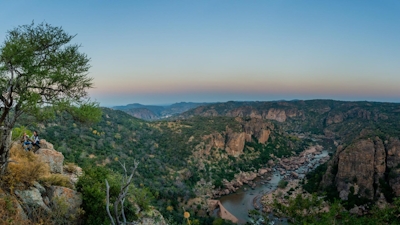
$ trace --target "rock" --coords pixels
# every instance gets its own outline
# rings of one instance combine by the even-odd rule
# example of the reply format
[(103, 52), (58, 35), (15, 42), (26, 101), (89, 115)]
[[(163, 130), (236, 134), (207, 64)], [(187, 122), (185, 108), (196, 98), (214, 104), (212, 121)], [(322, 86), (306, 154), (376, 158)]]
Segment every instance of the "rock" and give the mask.
[(42, 195), (46, 193), (46, 189), (41, 185), (37, 182), (35, 181), (34, 180), (33, 185), (34, 187), (39, 190), (40, 194), (42, 194)]
[(390, 172), (389, 184), (393, 190), (393, 191), (396, 196), (400, 196), (400, 168), (392, 168)]
[(30, 208), (40, 208), (50, 212), (50, 210), (44, 202), (40, 192), (37, 188), (31, 187), (30, 189), (26, 190), (16, 190), (15, 193), (17, 197), (21, 200), (23, 204)]
[(58, 173), (62, 174), (63, 172), (63, 163), (64, 157), (62, 153), (51, 149), (47, 149), (41, 148), (35, 153), (37, 154), (39, 159), (48, 164), (51, 172), (54, 173)]
[(79, 179), (79, 177), (83, 175), (83, 172), (81, 167), (74, 165), (68, 164), (70, 165), (64, 165), (63, 172), (64, 172), (63, 174), (69, 178), (71, 184), (75, 187)]
[(349, 193), (349, 182), (353, 183), (357, 183), (360, 188), (360, 195), (369, 199), (372, 199), (374, 195), (373, 191), (374, 189), (373, 185), (374, 183), (374, 175), (375, 167), (374, 169), (375, 155), (375, 143), (371, 140), (359, 140), (352, 145), (351, 145), (342, 151), (339, 156), (338, 167), (338, 171), (336, 177), (336, 183), (337, 189), (341, 194), (341, 199), (345, 199), (343, 193)]
[(44, 139), (41, 139), (39, 143), (40, 143), (40, 148), (49, 149), (54, 150), (53, 144), (52, 144), (48, 142)]
[(47, 194), (49, 197), (50, 202), (54, 204), (58, 204), (63, 201), (65, 202), (68, 208), (68, 214), (71, 216), (75, 216), (73, 217), (78, 218), (79, 212), (80, 207), (82, 203), (82, 198), (81, 194), (71, 189), (65, 187), (57, 186), (51, 186), (48, 190)]
[(261, 176), (269, 172), (271, 170), (267, 169), (261, 168), (258, 170), (258, 175)]
[[(380, 187), (380, 183), (379, 181), (380, 179), (384, 179), (386, 168), (386, 153), (384, 145), (382, 141), (378, 138), (376, 138), (374, 142), (375, 146), (375, 157), (374, 155), (375, 160), (374, 165), (375, 165), (374, 170), (374, 184), (378, 187)], [(380, 195), (381, 189), (382, 188), (378, 188), (374, 194), (378, 197)]]
[(208, 210), (206, 211), (211, 212), (213, 212), (218, 206), (218, 201), (220, 200), (217, 200), (207, 199)]
[(17, 210), (12, 213), (17, 213), (20, 219), (21, 218), (23, 220), (28, 220), (28, 217), (21, 206), (19, 202), (16, 198), (15, 196), (10, 195), (6, 194), (0, 187), (0, 198), (7, 198), (11, 201), (13, 209), (15, 209)]
[(239, 133), (233, 132), (229, 131), (231, 132), (227, 132), (226, 145), (225, 149), (228, 154), (236, 157), (242, 154), (243, 152), (244, 147), (245, 143), (245, 133), (243, 132)]
[(142, 212), (140, 221), (137, 223), (134, 224), (143, 225), (167, 225), (167, 224), (164, 218), (161, 213), (158, 210), (152, 209), (146, 212)]
[(356, 206), (348, 211), (352, 214), (358, 215), (362, 215), (362, 211), (360, 210), (358, 206)]
[[(381, 181), (385, 179), (385, 174), (388, 168), (398, 164), (394, 161), (400, 159), (400, 142), (396, 141), (396, 139), (391, 139), (388, 143), (386, 147), (381, 139), (377, 137), (373, 139), (358, 139), (352, 144), (345, 148), (338, 146), (338, 150), (333, 158), (328, 164), (328, 168), (321, 183), (323, 187), (335, 184), (340, 195), (341, 199), (346, 199), (351, 190), (350, 189), (354, 190), (354, 194), (371, 199), (378, 198), (381, 194)], [(389, 176), (389, 184), (398, 197), (400, 194), (400, 170), (397, 176)], [(337, 166), (337, 172), (336, 176), (332, 172), (336, 164)], [(399, 158), (396, 157), (397, 151), (397, 145), (399, 148)], [(395, 169), (391, 169), (391, 174), (397, 173)]]
[(296, 172), (292, 171), (291, 174), (293, 177), (297, 179), (298, 178), (298, 174)]
[(274, 161), (270, 159), (268, 162), (269, 167), (270, 166), (274, 166), (275, 165)]
[(286, 114), (285, 110), (281, 109), (270, 108), (268, 112), (266, 116), (265, 114), (265, 119), (269, 119), (278, 121), (279, 122), (285, 122), (287, 117), (286, 118)]
[(387, 145), (387, 165), (389, 168), (393, 168), (398, 166), (400, 163), (400, 143), (399, 139), (395, 138), (390, 138)]
[(269, 137), (269, 136), (271, 132), (270, 130), (261, 130), (257, 136), (255, 137), (257, 138), (259, 143), (264, 144), (268, 141)]

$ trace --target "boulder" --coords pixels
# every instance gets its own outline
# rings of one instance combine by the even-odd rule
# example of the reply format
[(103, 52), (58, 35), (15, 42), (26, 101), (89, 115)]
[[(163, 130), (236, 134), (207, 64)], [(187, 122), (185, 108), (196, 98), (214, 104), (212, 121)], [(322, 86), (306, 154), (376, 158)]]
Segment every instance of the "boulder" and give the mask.
[(43, 200), (42, 196), (40, 192), (37, 188), (31, 187), (30, 189), (26, 190), (16, 190), (15, 193), (17, 197), (21, 200), (23, 204), (29, 208), (41, 208), (49, 212), (50, 210), (43, 201)]
[(53, 144), (52, 144), (48, 142), (44, 139), (41, 139), (40, 142), (40, 148), (49, 149), (54, 150)]
[(58, 173), (62, 174), (63, 172), (63, 163), (64, 157), (62, 153), (54, 150), (52, 149), (40, 148), (36, 153), (38, 156), (38, 158), (49, 165), (50, 171), (52, 173)]
[(258, 171), (258, 175), (261, 176), (269, 172), (271, 170), (264, 168), (260, 168)]

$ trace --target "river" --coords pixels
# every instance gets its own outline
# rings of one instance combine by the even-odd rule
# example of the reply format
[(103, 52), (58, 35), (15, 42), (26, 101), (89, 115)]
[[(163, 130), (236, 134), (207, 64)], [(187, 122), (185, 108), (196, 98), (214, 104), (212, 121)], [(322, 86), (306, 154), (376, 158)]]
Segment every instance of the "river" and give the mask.
[[(254, 209), (253, 200), (257, 206), (261, 206), (260, 199), (263, 195), (268, 193), (276, 189), (279, 182), (285, 175), (289, 175), (290, 171), (286, 171), (286, 174), (283, 175), (282, 176), (275, 166), (270, 174), (271, 180), (268, 181), (265, 175), (265, 178), (256, 178), (255, 181), (257, 185), (253, 190), (247, 185), (243, 186), (234, 193), (227, 195), (223, 196), (219, 199), (223, 206), (239, 220), (239, 224), (243, 224), (249, 221), (248, 211)], [(318, 164), (319, 160), (328, 155), (328, 150), (323, 150), (321, 154), (312, 156), (309, 155), (310, 158), (309, 163), (306, 163), (298, 168), (295, 172), (299, 174), (299, 179), (303, 178), (305, 173), (308, 172), (311, 166), (313, 170)]]

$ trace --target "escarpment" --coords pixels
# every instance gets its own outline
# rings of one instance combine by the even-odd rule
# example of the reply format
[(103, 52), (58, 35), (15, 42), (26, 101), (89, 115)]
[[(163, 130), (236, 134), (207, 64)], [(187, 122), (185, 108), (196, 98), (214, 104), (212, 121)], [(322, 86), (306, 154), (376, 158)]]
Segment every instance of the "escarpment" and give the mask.
[[(372, 200), (377, 199), (383, 194), (392, 191), (395, 196), (400, 196), (400, 175), (399, 171), (400, 157), (400, 141), (396, 138), (390, 138), (384, 141), (378, 137), (366, 139), (360, 139), (346, 147), (339, 146), (336, 154), (331, 161), (327, 171), (323, 178), (322, 185), (326, 187), (330, 185), (334, 185), (339, 194), (339, 197), (344, 200), (348, 199), (350, 195), (354, 195)], [(388, 191), (387, 183), (390, 188)]]

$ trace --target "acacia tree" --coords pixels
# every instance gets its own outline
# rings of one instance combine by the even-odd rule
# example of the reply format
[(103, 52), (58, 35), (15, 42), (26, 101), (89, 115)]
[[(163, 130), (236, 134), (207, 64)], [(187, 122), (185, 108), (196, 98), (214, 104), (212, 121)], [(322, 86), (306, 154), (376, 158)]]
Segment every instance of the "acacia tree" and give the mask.
[(94, 121), (99, 120), (101, 113), (98, 104), (89, 100), (87, 90), (93, 86), (92, 78), (88, 77), (89, 64), (90, 60), (86, 54), (79, 52), (80, 45), (69, 43), (76, 35), (70, 35), (61, 28), (42, 23), (37, 25), (33, 23), (29, 25), (23, 25), (8, 31), (4, 42), (0, 47), (0, 88), (1, 92), (0, 99), (0, 175), (4, 174), (7, 167), (10, 147), (11, 131), (19, 117), (24, 114), (40, 117), (44, 115), (50, 115), (56, 111), (65, 110), (78, 119)]

